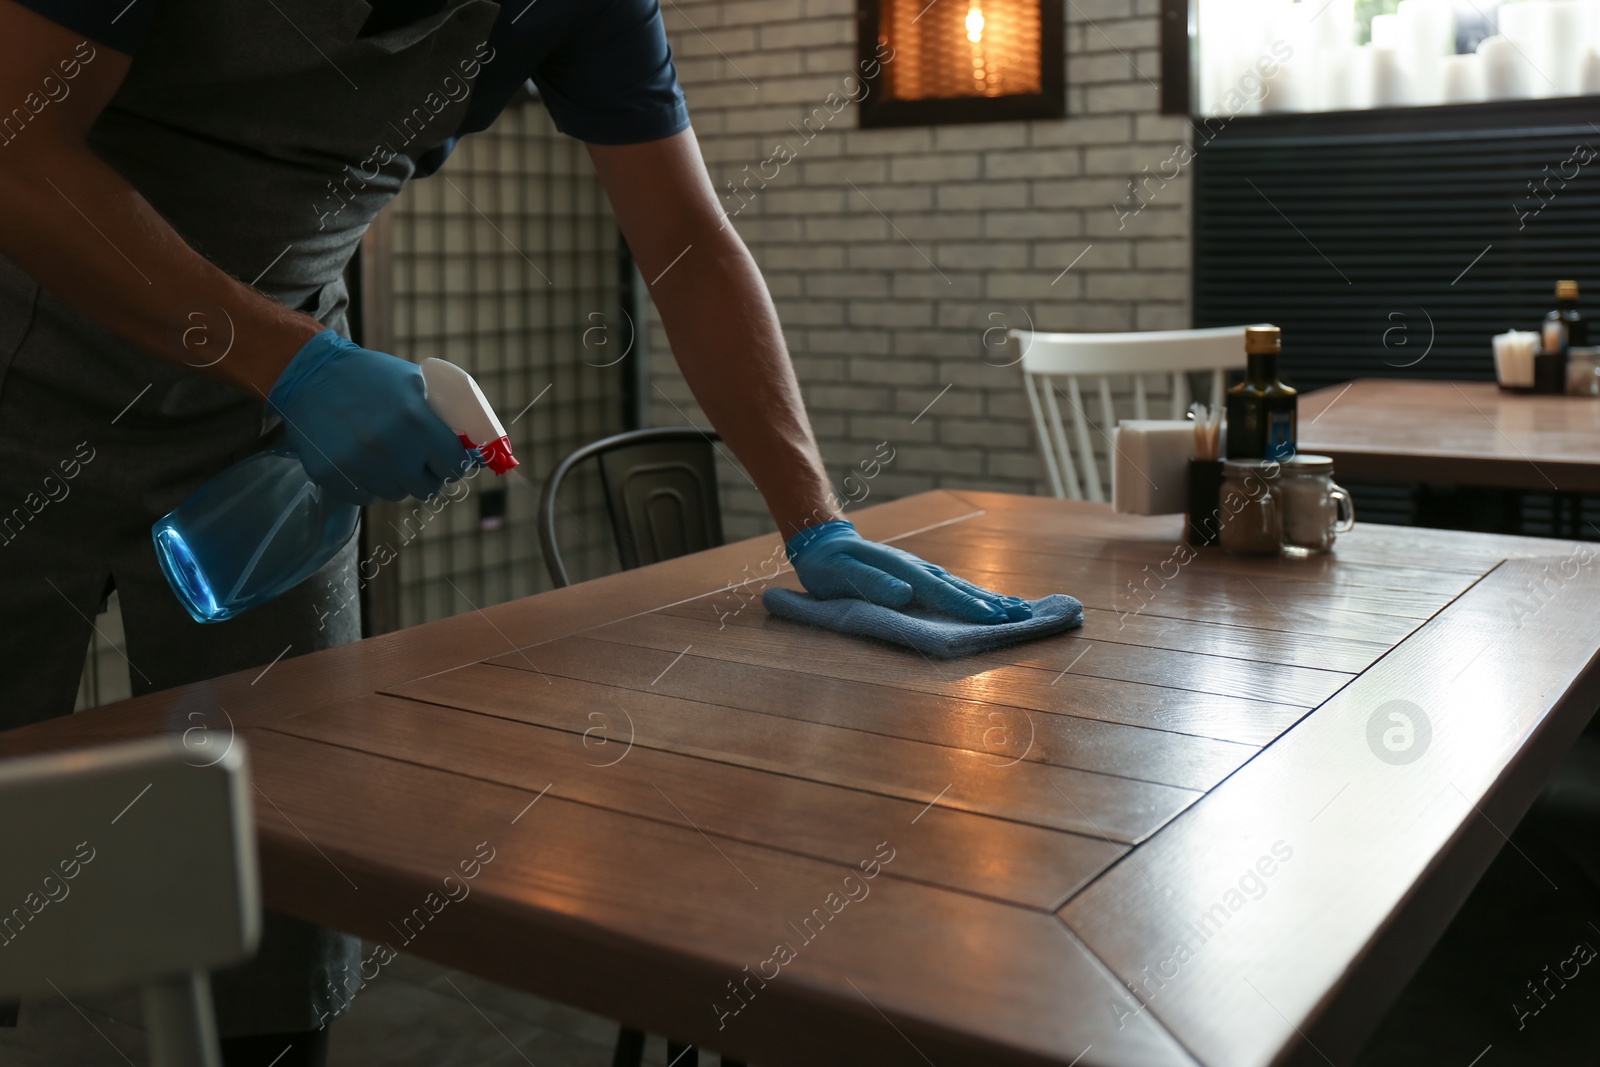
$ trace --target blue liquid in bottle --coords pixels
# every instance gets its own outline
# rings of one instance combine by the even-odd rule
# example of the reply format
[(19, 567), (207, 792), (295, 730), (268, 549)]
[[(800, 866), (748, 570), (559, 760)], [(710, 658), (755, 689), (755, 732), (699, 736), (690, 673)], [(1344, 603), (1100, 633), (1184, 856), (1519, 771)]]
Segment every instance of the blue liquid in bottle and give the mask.
[(274, 598), (309, 577), (347, 544), (357, 529), (360, 507), (335, 500), (307, 477), (296, 451), (277, 447), (251, 456), (215, 476), (154, 525), (152, 533), (160, 566), (172, 588), (196, 622), (223, 621)]

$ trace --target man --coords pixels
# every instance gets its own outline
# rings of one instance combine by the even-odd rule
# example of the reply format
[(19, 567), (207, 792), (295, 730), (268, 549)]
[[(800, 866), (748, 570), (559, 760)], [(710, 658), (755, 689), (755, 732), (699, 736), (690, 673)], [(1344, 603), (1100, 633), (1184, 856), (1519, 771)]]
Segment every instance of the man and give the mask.
[[(358, 502), (430, 496), (471, 461), (426, 404), (413, 364), (344, 342), (346, 294), (340, 277), (368, 222), (410, 177), (437, 169), (460, 134), (483, 129), (530, 76), (562, 131), (585, 141), (695, 397), (761, 490), (803, 582), (814, 594), (935, 605), (978, 623), (1025, 617), (1027, 606), (962, 582), (906, 553), (862, 540), (840, 517), (804, 411), (771, 302), (755, 264), (717, 204), (676, 79), (655, 0), (211, 0), (0, 0), (0, 604), (0, 728), (70, 712), (93, 617), (110, 588), (119, 589), (134, 690), (144, 692), (235, 671), (358, 637), (354, 613), (328, 611), (353, 561), (351, 549), (293, 592), (230, 621), (205, 627), (189, 621), (159, 576), (149, 536), (150, 524), (227, 464), (282, 439), (298, 447), (309, 475), (333, 495)], [(335, 982), (343, 965), (355, 970), (354, 940), (271, 914), (257, 962), (214, 982), (228, 1065), (319, 1063), (318, 1020), (343, 1007)]]

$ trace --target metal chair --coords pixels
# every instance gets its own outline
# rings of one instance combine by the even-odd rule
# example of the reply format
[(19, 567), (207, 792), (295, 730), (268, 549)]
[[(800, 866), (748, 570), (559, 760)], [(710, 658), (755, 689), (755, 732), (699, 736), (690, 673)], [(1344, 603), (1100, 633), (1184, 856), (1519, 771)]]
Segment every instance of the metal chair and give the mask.
[(544, 483), (539, 506), (538, 529), (546, 566), (555, 587), (572, 584), (557, 545), (555, 522), (556, 497), (561, 483), (579, 463), (596, 459), (622, 568), (631, 569), (724, 544), (716, 476), (714, 443), (720, 439), (714, 432), (690, 427), (637, 430), (614, 435), (583, 446), (562, 459)]
[(0, 827), (0, 997), (48, 995), (139, 984), (153, 1067), (218, 1067), (221, 1056), (207, 971), (239, 962), (254, 953), (261, 931), (260, 896), (244, 741), (232, 737), (222, 753), (187, 745), (187, 734), (13, 760), (0, 764), (0, 810), (11, 813)]
[[(1115, 422), (1110, 376), (1132, 376), (1134, 419), (1150, 418), (1146, 377), (1164, 375), (1170, 392), (1170, 418), (1183, 419), (1190, 401), (1188, 374), (1210, 371), (1210, 405), (1222, 404), (1225, 372), (1245, 367), (1244, 326), (1148, 332), (1077, 334), (1009, 330), (1008, 338), (1018, 355), (1041, 453), (1055, 497), (1065, 499), (1107, 500), (1089, 429), (1108, 437)], [(1079, 379), (1095, 378), (1101, 425), (1094, 425), (1087, 415)], [(1069, 442), (1056, 396), (1060, 395), (1071, 405), (1074, 444)], [(1067, 391), (1062, 393), (1057, 380), (1063, 380)]]

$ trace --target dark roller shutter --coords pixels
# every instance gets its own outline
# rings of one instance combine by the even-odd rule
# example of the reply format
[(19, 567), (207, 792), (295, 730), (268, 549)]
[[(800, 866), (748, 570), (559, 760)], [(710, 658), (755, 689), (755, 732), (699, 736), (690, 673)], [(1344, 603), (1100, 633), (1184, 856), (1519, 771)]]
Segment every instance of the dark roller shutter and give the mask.
[[(1532, 329), (1553, 304), (1556, 279), (1576, 278), (1590, 313), (1600, 314), (1600, 162), (1568, 163), (1578, 145), (1600, 154), (1600, 101), (1583, 99), (1336, 115), (1240, 117), (1205, 142), (1195, 158), (1195, 317), (1197, 327), (1271, 320), (1284, 328), (1286, 377), (1302, 388), (1315, 388), (1362, 376), (1493, 378), (1490, 336), (1512, 327)], [(1528, 185), (1563, 170), (1577, 177), (1550, 180), (1544, 209), (1519, 225), (1518, 211), (1538, 206)]]

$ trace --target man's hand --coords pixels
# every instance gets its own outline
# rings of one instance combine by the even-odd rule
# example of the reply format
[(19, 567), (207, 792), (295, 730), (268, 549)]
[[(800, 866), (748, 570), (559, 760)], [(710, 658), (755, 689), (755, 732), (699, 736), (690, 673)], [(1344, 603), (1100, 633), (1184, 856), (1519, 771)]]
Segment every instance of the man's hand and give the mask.
[(461, 477), (478, 462), (447, 425), (427, 406), (425, 385), (419, 367), (397, 357), (364, 349), (328, 330), (314, 336), (293, 359), (268, 396), (268, 405), (283, 418), (290, 443), (298, 450), (308, 475), (338, 499), (364, 506), (376, 497), (396, 501), (411, 495), (423, 500), (439, 492), (445, 481)]
[(1000, 595), (961, 579), (911, 553), (861, 538), (849, 521), (834, 521), (806, 529), (791, 538), (785, 547), (796, 573), (807, 591), (820, 599), (855, 597), (896, 609), (914, 605), (933, 609), (974, 623), (1001, 623), (1032, 618), (1032, 606), (1020, 598)]

